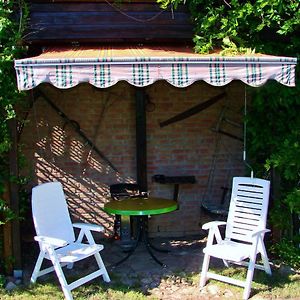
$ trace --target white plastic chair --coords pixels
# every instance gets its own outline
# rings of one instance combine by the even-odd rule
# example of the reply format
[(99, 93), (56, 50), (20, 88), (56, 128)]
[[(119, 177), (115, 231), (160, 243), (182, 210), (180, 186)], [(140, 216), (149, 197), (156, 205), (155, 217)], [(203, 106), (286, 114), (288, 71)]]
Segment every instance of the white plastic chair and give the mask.
[[(227, 222), (214, 221), (204, 224), (202, 228), (209, 231), (206, 247), (203, 250), (204, 254), (200, 283), (200, 288), (204, 287), (208, 279), (215, 279), (239, 286), (244, 287), (243, 299), (248, 299), (251, 291), (251, 284), (255, 268), (263, 270), (271, 276), (271, 270), (263, 240), (264, 234), (270, 230), (266, 229), (266, 222), (269, 198), (270, 182), (262, 179), (245, 177), (235, 177), (233, 180), (231, 200)], [(247, 276), (245, 281), (235, 279), (221, 275), (208, 272), (210, 259), (210, 256), (222, 259), (227, 268), (229, 262), (248, 266)], [(226, 224), (225, 237), (226, 238), (222, 239), (218, 226)], [(263, 265), (256, 264), (257, 253), (261, 254)]]
[[(95, 243), (91, 231), (101, 232), (105, 229), (100, 225), (76, 223), (72, 224), (64, 194), (62, 184), (58, 182), (49, 182), (37, 186), (32, 189), (32, 207), (33, 219), (37, 236), (35, 236), (35, 240), (39, 242), (40, 252), (30, 282), (35, 283), (38, 277), (46, 274), (55, 271), (61, 285), (64, 295), (67, 300), (73, 300), (71, 290), (99, 276), (103, 276), (104, 282), (110, 282), (109, 276), (99, 253), (104, 247)], [(67, 266), (72, 269), (73, 263), (94, 255), (98, 266), (97, 270), (69, 284), (67, 282), (62, 267)], [(42, 263), (44, 258), (51, 261), (53, 266), (41, 270)], [(81, 229), (76, 241), (73, 227)], [(82, 243), (84, 236), (86, 237), (88, 244)]]

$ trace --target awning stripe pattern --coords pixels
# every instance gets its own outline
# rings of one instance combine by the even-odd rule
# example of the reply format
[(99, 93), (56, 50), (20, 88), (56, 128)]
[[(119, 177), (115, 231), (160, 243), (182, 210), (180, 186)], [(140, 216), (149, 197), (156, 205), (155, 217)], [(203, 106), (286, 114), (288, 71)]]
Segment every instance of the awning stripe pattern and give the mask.
[(297, 63), (297, 58), (266, 56), (261, 55), (250, 57), (239, 56), (235, 57), (211, 56), (202, 56), (186, 50), (165, 48), (155, 49), (138, 48), (138, 53), (129, 49), (99, 51), (87, 49), (75, 50), (49, 50), (34, 58), (22, 59), (15, 62), (19, 90), (29, 90), (44, 82), (50, 83), (56, 87), (62, 89), (71, 88), (83, 82), (87, 82), (99, 88), (107, 88), (121, 81), (126, 81), (135, 86), (140, 87), (147, 86), (159, 80), (164, 80), (177, 87), (186, 87), (197, 81), (202, 80), (213, 86), (223, 86), (234, 80), (242, 80), (245, 84), (255, 87), (265, 84), (267, 80), (275, 80), (284, 85), (289, 86), (295, 86), (295, 67)]

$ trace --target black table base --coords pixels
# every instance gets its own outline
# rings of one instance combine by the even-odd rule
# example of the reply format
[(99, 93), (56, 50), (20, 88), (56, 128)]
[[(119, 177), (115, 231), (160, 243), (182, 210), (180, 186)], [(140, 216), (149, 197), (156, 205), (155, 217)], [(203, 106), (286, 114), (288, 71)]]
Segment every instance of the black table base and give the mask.
[(135, 251), (139, 244), (142, 243), (145, 245), (148, 252), (155, 262), (162, 266), (163, 267), (167, 267), (167, 265), (166, 265), (159, 260), (154, 254), (152, 250), (154, 250), (158, 252), (168, 253), (170, 251), (169, 250), (157, 248), (150, 243), (148, 235), (148, 216), (136, 216), (138, 217), (134, 217), (136, 224), (136, 236), (134, 240), (133, 241), (133, 245), (126, 250), (127, 255), (111, 267), (115, 267), (121, 264), (127, 260)]

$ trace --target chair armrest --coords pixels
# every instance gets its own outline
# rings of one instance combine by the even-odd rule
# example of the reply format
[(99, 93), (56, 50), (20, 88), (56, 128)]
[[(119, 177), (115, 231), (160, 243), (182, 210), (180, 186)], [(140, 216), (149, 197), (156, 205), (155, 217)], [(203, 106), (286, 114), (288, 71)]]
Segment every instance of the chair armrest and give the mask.
[(202, 227), (203, 230), (207, 230), (213, 228), (215, 228), (221, 225), (226, 225), (226, 222), (222, 221), (213, 221), (211, 222), (205, 223)]
[(44, 236), (35, 236), (34, 239), (39, 242), (42, 243), (50, 245), (56, 247), (62, 247), (67, 245), (68, 243), (67, 241), (60, 239)]
[(263, 230), (258, 230), (253, 232), (251, 235), (252, 238), (256, 236), (261, 235), (265, 233), (270, 232), (270, 229), (261, 229)]
[(102, 232), (104, 231), (104, 227), (100, 225), (87, 223), (73, 223), (73, 227), (75, 228), (79, 228), (80, 229), (94, 231), (98, 232)]

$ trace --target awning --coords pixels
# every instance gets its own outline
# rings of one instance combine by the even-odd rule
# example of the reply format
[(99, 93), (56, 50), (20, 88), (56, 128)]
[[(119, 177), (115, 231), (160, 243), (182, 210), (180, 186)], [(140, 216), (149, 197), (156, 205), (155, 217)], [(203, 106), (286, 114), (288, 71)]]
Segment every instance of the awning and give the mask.
[(192, 48), (182, 47), (147, 47), (143, 46), (127, 47), (115, 47), (89, 47), (61, 48), (47, 48), (40, 56), (16, 60), (15, 65), (19, 90), (29, 90), (44, 82), (50, 83), (56, 87), (62, 89), (74, 87), (80, 83), (87, 82), (99, 88), (107, 88), (121, 81), (126, 81), (132, 85), (139, 87), (147, 86), (159, 80), (164, 80), (176, 87), (186, 87), (197, 81), (204, 81), (213, 86), (223, 86), (234, 80), (240, 80), (246, 84), (255, 87), (265, 84), (267, 80), (275, 80), (286, 86), (295, 86), (295, 69), (297, 62), (296, 58), (261, 55), (241, 56), (230, 57), (218, 55), (202, 55), (193, 53)]

